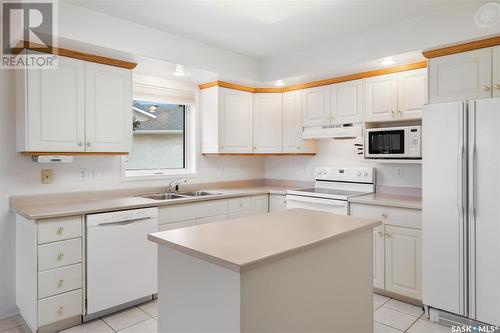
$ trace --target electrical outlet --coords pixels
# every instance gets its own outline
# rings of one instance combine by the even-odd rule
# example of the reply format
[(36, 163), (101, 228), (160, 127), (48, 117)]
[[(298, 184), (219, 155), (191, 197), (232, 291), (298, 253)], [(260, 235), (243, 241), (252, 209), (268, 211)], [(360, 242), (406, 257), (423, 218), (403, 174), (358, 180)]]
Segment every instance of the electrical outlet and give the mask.
[(52, 183), (53, 177), (53, 173), (52, 169), (42, 169), (41, 172), (41, 183), (44, 184), (48, 184)]

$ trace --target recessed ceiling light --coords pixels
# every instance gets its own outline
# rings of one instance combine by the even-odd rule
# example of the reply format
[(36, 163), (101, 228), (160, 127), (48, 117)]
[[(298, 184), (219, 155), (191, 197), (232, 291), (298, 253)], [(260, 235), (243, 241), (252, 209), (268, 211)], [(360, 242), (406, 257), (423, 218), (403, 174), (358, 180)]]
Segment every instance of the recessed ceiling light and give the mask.
[(479, 7), (475, 15), (475, 22), (477, 26), (484, 28), (492, 27), (493, 26), (500, 22), (500, 4), (495, 2), (488, 2)]
[(184, 71), (184, 66), (182, 65), (177, 65), (175, 66), (175, 70), (172, 74), (177, 77), (184, 77), (188, 74)]
[(285, 85), (285, 82), (282, 80), (278, 80), (273, 84), (276, 86), (280, 87)]
[(395, 61), (393, 57), (387, 57), (383, 58), (380, 62), (380, 65), (386, 66), (395, 64)]

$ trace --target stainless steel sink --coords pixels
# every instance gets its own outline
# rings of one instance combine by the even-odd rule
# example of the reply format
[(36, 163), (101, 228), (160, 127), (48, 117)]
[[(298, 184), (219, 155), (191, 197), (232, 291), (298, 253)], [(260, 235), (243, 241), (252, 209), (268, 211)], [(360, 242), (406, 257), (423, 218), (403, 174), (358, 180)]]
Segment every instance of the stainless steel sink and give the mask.
[(195, 197), (206, 196), (215, 195), (219, 195), (223, 193), (212, 192), (202, 191), (188, 191), (186, 192), (180, 192), (177, 194), (184, 196)]
[(144, 195), (140, 197), (156, 200), (170, 200), (186, 198), (188, 196), (185, 196), (173, 193), (161, 193), (163, 194), (160, 194)]

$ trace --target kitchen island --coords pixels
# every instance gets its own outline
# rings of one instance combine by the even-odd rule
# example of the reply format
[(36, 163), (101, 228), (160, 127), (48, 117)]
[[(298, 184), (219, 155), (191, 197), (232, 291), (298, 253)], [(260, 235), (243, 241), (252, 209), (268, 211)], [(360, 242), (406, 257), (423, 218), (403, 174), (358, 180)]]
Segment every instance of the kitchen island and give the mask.
[(148, 239), (158, 244), (159, 332), (371, 332), (373, 323), (372, 300), (372, 229), (379, 225), (379, 221), (300, 209), (292, 209), (284, 211), (150, 234)]

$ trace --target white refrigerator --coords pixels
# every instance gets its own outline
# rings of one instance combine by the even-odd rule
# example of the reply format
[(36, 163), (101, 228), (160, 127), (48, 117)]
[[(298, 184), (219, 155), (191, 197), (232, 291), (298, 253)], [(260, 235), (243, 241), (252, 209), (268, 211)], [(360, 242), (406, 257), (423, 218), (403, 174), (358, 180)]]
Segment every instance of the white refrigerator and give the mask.
[(422, 125), (423, 141), (423, 303), (431, 309), (441, 313), (451, 313), (485, 323), (500, 326), (500, 98), (460, 102), (425, 105)]

